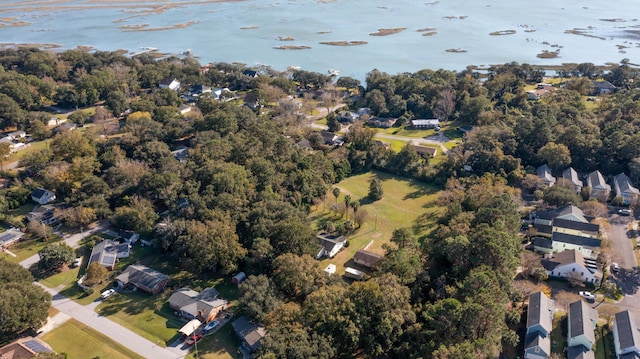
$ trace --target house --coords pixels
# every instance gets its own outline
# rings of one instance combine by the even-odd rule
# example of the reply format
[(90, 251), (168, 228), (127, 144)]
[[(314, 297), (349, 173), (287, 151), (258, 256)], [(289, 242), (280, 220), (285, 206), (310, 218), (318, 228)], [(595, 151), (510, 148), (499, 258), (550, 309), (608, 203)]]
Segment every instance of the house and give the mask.
[(66, 122), (59, 125), (53, 129), (53, 133), (56, 134), (61, 133), (67, 131), (72, 131), (76, 129), (77, 127), (76, 123)]
[(142, 265), (129, 265), (122, 273), (116, 277), (116, 281), (119, 287), (133, 287), (152, 294), (154, 295), (163, 290), (167, 284), (170, 278), (168, 276), (150, 268)]
[(568, 321), (568, 330), (567, 337), (568, 347), (580, 346), (583, 347), (583, 351), (590, 351), (595, 341), (595, 336), (594, 329), (598, 320), (598, 311), (592, 308), (583, 300), (580, 300), (569, 304)]
[(555, 218), (552, 222), (552, 231), (551, 235), (556, 232), (591, 238), (599, 238), (600, 232), (600, 225), (596, 224), (573, 221), (561, 218)]
[(604, 178), (600, 172), (596, 170), (588, 174), (587, 179), (587, 185), (591, 190), (590, 195), (600, 201), (604, 202), (608, 200), (611, 190), (611, 186), (607, 184)]
[(0, 249), (8, 248), (10, 246), (20, 241), (25, 234), (18, 229), (13, 227), (0, 233)]
[(185, 147), (181, 147), (171, 152), (175, 159), (182, 163), (186, 162), (189, 153), (189, 149)]
[(27, 219), (30, 221), (37, 221), (49, 225), (53, 222), (55, 222), (54, 214), (55, 206), (51, 204), (38, 206), (31, 211), (27, 215)]
[(538, 167), (536, 171), (537, 176), (541, 179), (543, 184), (549, 187), (553, 186), (556, 182), (556, 178), (550, 173), (552, 173), (551, 169), (548, 165), (544, 164), (544, 165)]
[(368, 125), (372, 127), (389, 128), (394, 126), (397, 121), (397, 118), (389, 118), (381, 117), (375, 116), (377, 117), (373, 117), (367, 121)]
[(27, 132), (19, 130), (21, 131), (17, 131), (9, 133), (6, 137), (10, 138), (12, 140), (16, 140), (21, 139), (26, 137), (26, 133)]
[(203, 323), (207, 323), (213, 320), (223, 310), (227, 309), (227, 301), (223, 299), (219, 298), (219, 292), (213, 288), (207, 288), (200, 292), (187, 288), (182, 288), (175, 291), (171, 296), (168, 301), (170, 307), (178, 312), (180, 316), (190, 319), (197, 319)]
[(554, 219), (556, 218), (585, 223), (589, 223), (592, 218), (585, 216), (583, 211), (579, 208), (571, 204), (567, 204), (552, 210), (544, 211), (539, 211), (535, 212), (534, 217), (534, 225), (552, 225)]
[(580, 251), (576, 250), (566, 250), (566, 251), (555, 253), (549, 258), (542, 259), (541, 263), (543, 267), (547, 272), (549, 276), (558, 277), (568, 279), (578, 279), (585, 283), (592, 283), (596, 285), (599, 283), (602, 278), (602, 273), (597, 270), (597, 265), (595, 260), (585, 260)]
[(360, 116), (369, 116), (372, 114), (372, 110), (371, 109), (367, 107), (362, 107), (364, 108), (360, 108), (357, 110), (357, 114), (360, 118)]
[(333, 235), (326, 233), (320, 233), (315, 237), (318, 241), (320, 247), (316, 257), (318, 259), (325, 257), (331, 258), (335, 256), (344, 246), (347, 240), (346, 236), (338, 235)]
[(358, 250), (355, 254), (353, 258), (354, 262), (359, 265), (369, 268), (375, 268), (380, 262), (383, 258), (383, 256), (366, 250)]
[(342, 111), (336, 116), (337, 121), (344, 124), (345, 123), (349, 124), (354, 123), (358, 116), (356, 113), (348, 111)]
[(423, 157), (428, 158), (432, 158), (436, 156), (437, 154), (437, 150), (439, 150), (435, 147), (416, 145), (411, 145), (411, 146), (417, 153)]
[(616, 314), (613, 329), (614, 344), (616, 357), (618, 359), (635, 359), (640, 358), (640, 332), (632, 314), (629, 310), (625, 310)]
[(320, 131), (320, 133), (323, 139), (325, 144), (330, 145), (334, 145), (339, 146), (343, 144), (344, 142), (341, 137), (331, 132), (327, 131)]
[(577, 346), (572, 346), (567, 348), (567, 359), (595, 359), (595, 354), (593, 350), (592, 349), (588, 349), (581, 345), (575, 345)]
[(610, 94), (614, 92), (618, 88), (609, 82), (609, 81), (600, 80), (598, 81), (593, 81), (593, 94), (595, 95), (599, 95)]
[(232, 327), (236, 335), (241, 339), (242, 343), (240, 349), (244, 353), (246, 353), (248, 357), (252, 356), (249, 354), (256, 352), (260, 347), (260, 341), (266, 336), (265, 328), (257, 325), (249, 321), (245, 316), (241, 316), (232, 323)]
[(203, 94), (207, 93), (211, 93), (212, 91), (211, 87), (199, 84), (197, 85), (193, 85), (189, 87), (189, 94), (194, 97), (197, 97)]
[(48, 190), (41, 188), (36, 188), (32, 194), (31, 197), (33, 201), (41, 205), (43, 205), (51, 202), (55, 200), (56, 198), (55, 194), (52, 192)]
[(39, 353), (54, 353), (48, 344), (40, 340), (30, 337), (29, 337), (19, 339), (0, 348), (0, 358), (5, 359), (24, 359), (37, 357)]
[(103, 266), (109, 270), (115, 270), (115, 265), (118, 259), (129, 257), (130, 253), (130, 246), (127, 242), (121, 244), (117, 242), (109, 240), (103, 240), (95, 245), (92, 250), (88, 263), (88, 266), (96, 262)]
[(542, 292), (538, 292), (530, 295), (527, 311), (526, 334), (531, 334), (536, 333), (544, 337), (549, 336), (552, 330), (552, 322), (556, 307), (555, 301), (551, 300)]
[(557, 232), (553, 232), (551, 238), (547, 238), (538, 236), (534, 239), (534, 249), (539, 252), (548, 254), (561, 252), (569, 250), (577, 250), (585, 257), (591, 259), (595, 259), (600, 251), (601, 243), (599, 239)]
[[(231, 98), (234, 96), (228, 96), (229, 94), (233, 95), (233, 92), (229, 90), (229, 89), (225, 87), (226, 88), (216, 88), (211, 92), (212, 96), (215, 100), (222, 100), (226, 98)], [(225, 96), (221, 95), (225, 94)]]
[(542, 336), (537, 333), (525, 334), (524, 345), (524, 359), (544, 359), (548, 358), (551, 353), (551, 341), (550, 336)]
[(139, 234), (133, 231), (125, 230), (120, 230), (118, 233), (118, 237), (128, 244), (134, 244), (139, 240), (140, 236)]
[(631, 180), (624, 173), (620, 173), (614, 177), (613, 183), (616, 196), (622, 198), (625, 205), (634, 204), (637, 202), (640, 191), (631, 184)]
[(439, 120), (437, 119), (416, 119), (410, 121), (411, 127), (415, 129), (435, 129), (439, 128), (440, 124)]
[(572, 184), (573, 188), (576, 193), (580, 193), (582, 189), (583, 185), (583, 183), (579, 178), (577, 173), (572, 167), (568, 167), (570, 168), (565, 169), (562, 174), (562, 179), (568, 184)]
[(545, 84), (542, 83), (538, 84), (536, 89), (525, 91), (527, 92), (527, 96), (529, 100), (538, 100), (543, 96), (553, 91), (554, 89), (552, 85), (550, 84)]
[(180, 83), (177, 79), (173, 78), (166, 78), (162, 80), (161, 80), (159, 84), (159, 88), (162, 89), (168, 89), (176, 91), (180, 88)]
[(192, 106), (188, 105), (183, 105), (178, 108), (180, 115), (184, 115), (192, 111)]
[(258, 77), (258, 75), (259, 75), (257, 71), (249, 69), (246, 69), (242, 71), (242, 74), (249, 77), (254, 78)]

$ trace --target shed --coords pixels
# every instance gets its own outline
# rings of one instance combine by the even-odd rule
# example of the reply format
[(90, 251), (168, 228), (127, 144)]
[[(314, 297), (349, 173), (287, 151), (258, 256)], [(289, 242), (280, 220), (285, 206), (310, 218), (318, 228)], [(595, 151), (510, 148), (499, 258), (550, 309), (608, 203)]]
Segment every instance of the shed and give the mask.
[(345, 277), (352, 278), (352, 279), (361, 280), (364, 278), (364, 274), (363, 272), (353, 268), (349, 267), (348, 266), (345, 270)]
[(232, 279), (232, 283), (236, 284), (237, 285), (239, 284), (247, 278), (247, 275), (243, 272), (238, 272)]

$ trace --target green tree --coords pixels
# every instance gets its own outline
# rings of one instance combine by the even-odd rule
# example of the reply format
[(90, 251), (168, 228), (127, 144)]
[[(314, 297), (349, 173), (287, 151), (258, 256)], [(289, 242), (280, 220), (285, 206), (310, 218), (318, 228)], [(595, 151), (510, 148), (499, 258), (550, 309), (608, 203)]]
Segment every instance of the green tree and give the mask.
[(83, 283), (88, 286), (93, 286), (101, 283), (108, 278), (109, 274), (108, 270), (98, 262), (93, 262), (87, 267), (86, 274), (86, 278)]
[(326, 119), (327, 121), (328, 131), (333, 132), (339, 132), (341, 129), (341, 125), (337, 118), (336, 114), (332, 112), (331, 112), (327, 115)]
[(11, 144), (7, 142), (0, 142), (0, 170), (4, 171), (4, 161), (11, 151), (10, 146), (11, 148)]
[(72, 263), (75, 258), (75, 253), (72, 248), (65, 244), (49, 244), (38, 252), (40, 259), (38, 263), (39, 268), (46, 272), (53, 272), (58, 271), (65, 265)]
[(332, 193), (336, 200), (336, 204), (337, 206), (339, 196), (341, 192), (339, 188), (335, 187), (332, 189)]
[(301, 300), (314, 291), (323, 285), (326, 277), (324, 273), (320, 268), (318, 263), (315, 259), (308, 255), (298, 255), (287, 253), (276, 258), (273, 263), (273, 268), (272, 279), (277, 288), (288, 298), (296, 300)]
[(257, 276), (251, 275), (243, 282), (239, 286), (240, 293), (239, 304), (240, 310), (263, 324), (267, 315), (280, 305), (281, 301), (278, 294), (277, 289), (271, 280), (265, 275), (262, 274)]
[(131, 230), (142, 233), (150, 233), (152, 230), (158, 217), (152, 204), (149, 200), (139, 197), (133, 197), (129, 206), (117, 207), (111, 220), (111, 222), (117, 227), (123, 229)]
[(368, 196), (372, 201), (376, 201), (382, 199), (384, 191), (383, 192), (382, 182), (376, 177), (374, 177), (370, 180), (369, 185), (369, 189)]
[(90, 116), (87, 112), (81, 110), (77, 110), (70, 114), (68, 118), (71, 122), (76, 123), (76, 124), (81, 126), (83, 125), (89, 120)]
[(555, 170), (559, 170), (565, 168), (571, 163), (571, 157), (570, 152), (567, 146), (563, 144), (557, 144), (553, 142), (550, 142), (545, 145), (538, 151), (538, 155), (542, 161), (547, 163), (551, 168)]

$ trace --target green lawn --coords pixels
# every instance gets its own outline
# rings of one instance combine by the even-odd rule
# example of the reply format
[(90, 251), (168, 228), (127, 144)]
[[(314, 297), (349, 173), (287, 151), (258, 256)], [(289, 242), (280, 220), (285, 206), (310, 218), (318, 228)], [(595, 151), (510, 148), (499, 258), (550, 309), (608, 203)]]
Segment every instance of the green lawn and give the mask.
[[(209, 359), (238, 359), (242, 357), (237, 350), (241, 343), (240, 341), (234, 333), (231, 325), (231, 321), (229, 321), (213, 335), (207, 336), (198, 343), (197, 348), (198, 358)], [(190, 355), (187, 356), (188, 359), (195, 359), (195, 350), (192, 350)]]
[(564, 350), (567, 344), (566, 337), (565, 333), (567, 332), (567, 317), (566, 313), (562, 312), (556, 312), (554, 316), (553, 323), (553, 328), (551, 334), (552, 349), (552, 353), (564, 354)]
[(178, 334), (178, 330), (184, 325), (183, 321), (179, 320), (168, 306), (167, 301), (172, 292), (166, 291), (154, 296), (143, 292), (125, 293), (119, 293), (108, 298), (96, 308), (97, 312), (115, 322), (133, 331), (151, 341), (163, 347), (175, 340)]
[[(335, 185), (343, 192), (337, 201), (342, 203), (346, 194), (350, 194), (353, 200), (360, 200), (361, 204), (359, 211), (366, 211), (368, 215), (361, 228), (354, 234), (349, 237), (349, 247), (345, 248), (332, 259), (326, 259), (321, 262), (323, 267), (331, 263), (336, 264), (339, 273), (344, 273), (345, 266), (351, 265), (350, 261), (356, 251), (365, 247), (369, 242), (374, 241), (369, 250), (380, 254), (384, 254), (383, 244), (389, 243), (393, 230), (402, 227), (410, 227), (417, 236), (422, 238), (428, 235), (434, 228), (436, 220), (441, 209), (435, 204), (439, 194), (440, 188), (408, 179), (379, 172), (370, 172), (365, 174), (350, 177)], [(328, 209), (337, 202), (330, 190), (326, 199), (326, 209), (324, 204), (319, 204), (309, 216), (318, 229), (326, 220), (339, 220), (338, 216)], [(370, 178), (376, 175), (382, 180), (384, 194), (381, 200), (371, 203), (367, 197)]]
[(394, 135), (404, 137), (409, 137), (422, 138), (436, 135), (436, 131), (433, 129), (423, 130), (413, 129), (407, 126), (408, 127), (393, 127), (385, 129), (377, 129), (379, 133), (383, 133), (389, 135)]
[(18, 161), (26, 155), (30, 153), (36, 152), (44, 149), (49, 147), (49, 143), (51, 142), (51, 139), (47, 139), (42, 141), (33, 142), (27, 147), (15, 153), (10, 155), (3, 161), (3, 165), (5, 165), (13, 162)]
[(112, 359), (143, 358), (125, 347), (79, 322), (73, 319), (71, 319), (52, 331), (42, 336), (42, 339), (48, 343), (57, 353), (65, 353), (69, 359), (82, 358), (107, 358)]
[(595, 329), (596, 339), (596, 348), (595, 355), (596, 359), (615, 359), (615, 353), (611, 349), (613, 346), (613, 333), (609, 330), (607, 326), (599, 326)]
[(39, 282), (50, 288), (54, 288), (60, 285), (66, 285), (74, 283), (78, 281), (79, 268), (73, 268), (60, 273), (58, 273), (47, 278), (39, 280)]
[(15, 257), (11, 256), (3, 252), (0, 253), (0, 255), (7, 259), (7, 260), (11, 262), (18, 263), (29, 257), (34, 255), (49, 243), (34, 239), (29, 239), (18, 243), (9, 247), (9, 251), (17, 255)]

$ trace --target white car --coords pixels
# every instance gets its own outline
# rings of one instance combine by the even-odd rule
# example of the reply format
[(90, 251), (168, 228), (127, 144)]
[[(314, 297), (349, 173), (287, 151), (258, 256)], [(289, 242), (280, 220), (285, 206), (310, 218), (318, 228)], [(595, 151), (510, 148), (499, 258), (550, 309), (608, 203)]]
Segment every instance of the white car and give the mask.
[(580, 290), (579, 295), (586, 299), (591, 301), (595, 301), (596, 300), (596, 296), (591, 293), (592, 292), (586, 291), (581, 291)]
[(616, 273), (619, 271), (619, 267), (618, 263), (613, 262), (611, 265), (611, 272)]
[(116, 290), (112, 288), (101, 293), (101, 298), (104, 299), (105, 299), (111, 296), (116, 293)]

